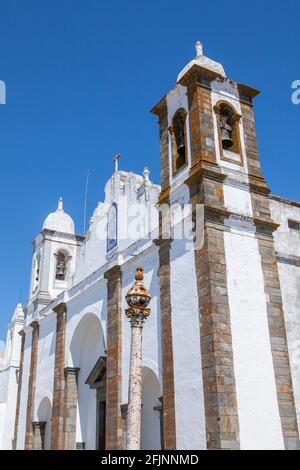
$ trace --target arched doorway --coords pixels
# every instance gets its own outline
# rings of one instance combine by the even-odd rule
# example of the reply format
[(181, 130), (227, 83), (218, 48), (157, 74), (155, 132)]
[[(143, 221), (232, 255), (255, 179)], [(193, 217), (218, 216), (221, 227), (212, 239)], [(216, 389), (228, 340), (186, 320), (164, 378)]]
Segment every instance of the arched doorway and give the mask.
[(105, 357), (103, 332), (100, 320), (95, 314), (86, 314), (80, 321), (76, 328), (70, 344), (70, 349), (73, 365), (79, 369), (78, 378), (78, 400), (76, 430), (76, 449), (83, 449), (92, 450), (98, 448), (99, 419), (105, 430), (105, 423), (101, 422), (106, 418), (98, 412), (97, 396), (97, 391), (96, 387), (91, 386), (91, 383), (87, 381), (95, 367), (101, 357)]
[(141, 448), (144, 450), (157, 450), (161, 449), (162, 405), (160, 400), (161, 394), (160, 384), (155, 373), (149, 367), (143, 367), (142, 376), (142, 412), (141, 435)]
[(47, 396), (42, 399), (38, 408), (37, 415), (37, 422), (43, 424), (42, 429), (40, 429), (41, 433), (41, 447), (45, 450), (49, 450), (51, 445), (51, 425), (52, 409), (51, 400)]

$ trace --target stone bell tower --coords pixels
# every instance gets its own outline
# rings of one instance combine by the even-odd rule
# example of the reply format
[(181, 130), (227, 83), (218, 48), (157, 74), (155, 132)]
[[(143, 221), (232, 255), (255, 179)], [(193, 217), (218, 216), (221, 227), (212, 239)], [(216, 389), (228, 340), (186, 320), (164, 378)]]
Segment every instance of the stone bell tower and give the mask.
[[(176, 85), (151, 111), (159, 117), (161, 172), (161, 186), (160, 204), (190, 204), (203, 206), (204, 237), (202, 246), (195, 246), (192, 255), (182, 248), (180, 254), (189, 284), (179, 293), (175, 292), (179, 246), (179, 241), (159, 238), (162, 339), (164, 427), (165, 448), (180, 448), (183, 439), (181, 431), (183, 417), (178, 408), (182, 391), (176, 377), (180, 358), (177, 352), (177, 331), (185, 320), (184, 306), (194, 293), (187, 290), (195, 282), (199, 336), (199, 365), (202, 376), (197, 409), (203, 414), (195, 426), (195, 433), (205, 420), (205, 428), (199, 431), (198, 447), (212, 449), (299, 449), (299, 441), (280, 287), (273, 235), (277, 227), (270, 215), (269, 190), (261, 172), (254, 121), (253, 100), (260, 92), (250, 87), (233, 81), (226, 76), (223, 66), (205, 56), (201, 43), (197, 41), (195, 58), (188, 63), (178, 75)], [(187, 367), (194, 361), (198, 353), (196, 348), (185, 355)], [(190, 347), (196, 324), (187, 339)], [(195, 308), (189, 305), (189, 322)], [(190, 384), (184, 388), (189, 395)]]
[(57, 209), (46, 217), (42, 230), (33, 241), (33, 253), (31, 279), (29, 297), (29, 302), (27, 310), (29, 318), (50, 303), (51, 299), (55, 298), (60, 292), (67, 289), (68, 283), (76, 268), (76, 264), (77, 254), (84, 238), (75, 234), (74, 222), (70, 216), (64, 211), (62, 198), (59, 198)]

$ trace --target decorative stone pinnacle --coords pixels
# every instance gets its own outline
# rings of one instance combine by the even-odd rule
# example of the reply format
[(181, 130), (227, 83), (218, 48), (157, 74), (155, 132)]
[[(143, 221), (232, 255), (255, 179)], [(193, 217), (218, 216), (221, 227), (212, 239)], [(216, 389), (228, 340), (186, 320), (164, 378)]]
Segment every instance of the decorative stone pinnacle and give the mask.
[(135, 279), (137, 281), (142, 281), (144, 280), (143, 269), (142, 267), (138, 267), (136, 268)]
[(148, 318), (151, 309), (147, 308), (149, 304), (151, 299), (151, 295), (144, 285), (143, 281), (144, 279), (143, 268), (137, 266), (135, 276), (135, 281), (132, 286), (128, 291), (125, 298), (129, 307), (125, 312), (127, 317), (131, 319), (139, 317), (142, 319)]
[(60, 197), (58, 202), (58, 206), (57, 210), (63, 210), (63, 199), (64, 198)]
[(201, 42), (199, 41), (197, 41), (195, 46), (196, 52), (196, 58), (203, 56), (203, 46)]
[(141, 434), (141, 419), (142, 397), (142, 343), (143, 325), (145, 320), (150, 314), (150, 309), (148, 306), (151, 299), (150, 293), (145, 287), (143, 283), (144, 277), (142, 267), (136, 267), (135, 280), (132, 286), (127, 293), (126, 298), (129, 308), (125, 310), (126, 316), (129, 318), (131, 326), (131, 344), (130, 355), (129, 378), (128, 404), (127, 421), (127, 431), (126, 446), (127, 450), (140, 450)]
[(144, 182), (147, 183), (149, 182), (149, 178), (150, 172), (148, 168), (146, 167), (145, 167), (143, 172)]
[(115, 164), (115, 172), (117, 172), (119, 167), (118, 166), (118, 161), (121, 156), (121, 153), (117, 153), (113, 159), (113, 161)]

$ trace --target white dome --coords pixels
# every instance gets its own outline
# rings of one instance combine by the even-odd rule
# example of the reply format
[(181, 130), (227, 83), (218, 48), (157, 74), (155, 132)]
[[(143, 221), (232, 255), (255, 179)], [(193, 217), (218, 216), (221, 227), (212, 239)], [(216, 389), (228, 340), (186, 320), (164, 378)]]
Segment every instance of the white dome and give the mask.
[(179, 82), (188, 71), (195, 65), (202, 67), (217, 73), (225, 78), (226, 76), (223, 66), (219, 63), (214, 61), (203, 55), (203, 48), (202, 44), (198, 41), (196, 44), (196, 58), (189, 62), (182, 70), (179, 74), (177, 78), (177, 82)]
[(43, 229), (47, 229), (49, 230), (71, 234), (75, 234), (74, 223), (72, 219), (63, 209), (63, 202), (61, 197), (58, 203), (58, 209), (54, 212), (49, 214), (45, 220), (43, 225)]

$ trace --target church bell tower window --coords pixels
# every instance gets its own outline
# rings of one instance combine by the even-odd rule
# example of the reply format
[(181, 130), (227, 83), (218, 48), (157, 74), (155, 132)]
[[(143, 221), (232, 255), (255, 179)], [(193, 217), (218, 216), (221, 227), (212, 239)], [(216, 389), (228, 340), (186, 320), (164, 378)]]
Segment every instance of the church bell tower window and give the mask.
[[(221, 156), (224, 160), (229, 160), (233, 159), (235, 163), (242, 163), (242, 154), (240, 136), (239, 126), (239, 122), (241, 117), (235, 110), (231, 105), (225, 102), (219, 102), (214, 108), (216, 115), (217, 115), (219, 143)], [(235, 158), (238, 154), (239, 159)]]
[(60, 281), (64, 281), (66, 280), (67, 268), (67, 258), (66, 254), (62, 252), (58, 252), (56, 256), (56, 272), (55, 279)]
[(187, 150), (186, 127), (186, 118), (187, 114), (185, 110), (181, 109), (176, 112), (173, 119), (172, 124), (169, 129), (171, 137), (172, 149), (173, 172), (173, 176), (174, 175), (187, 165)]

